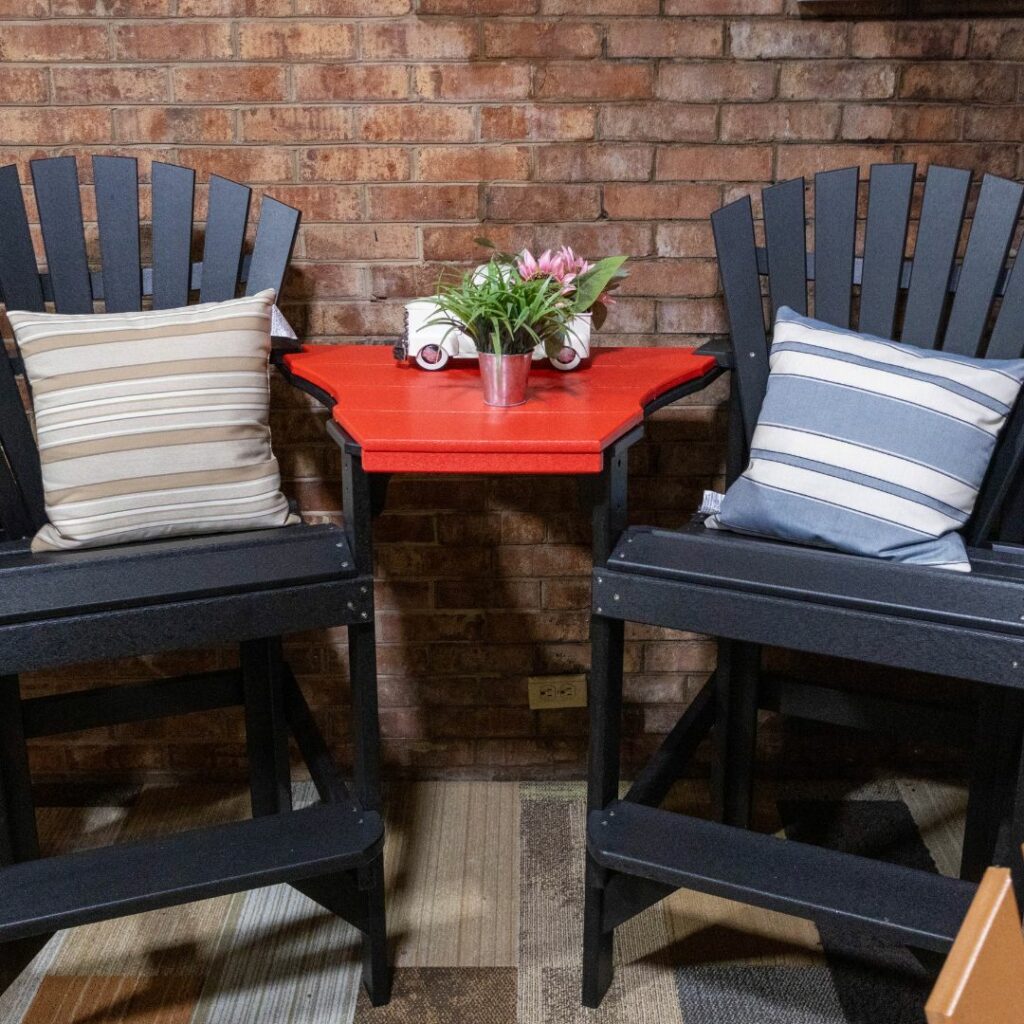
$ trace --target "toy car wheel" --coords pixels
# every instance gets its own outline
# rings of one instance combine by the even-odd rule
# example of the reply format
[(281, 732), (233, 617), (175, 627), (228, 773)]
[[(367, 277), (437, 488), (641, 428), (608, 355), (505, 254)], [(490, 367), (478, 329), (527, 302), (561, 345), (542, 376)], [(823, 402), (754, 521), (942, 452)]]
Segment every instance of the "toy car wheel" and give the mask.
[(416, 363), (423, 369), (432, 371), (444, 368), (447, 364), (450, 357), (448, 351), (437, 345), (425, 345), (415, 356)]
[(569, 371), (578, 367), (582, 360), (580, 354), (574, 349), (568, 346), (564, 346), (555, 358), (550, 359), (551, 365), (556, 369), (562, 371)]

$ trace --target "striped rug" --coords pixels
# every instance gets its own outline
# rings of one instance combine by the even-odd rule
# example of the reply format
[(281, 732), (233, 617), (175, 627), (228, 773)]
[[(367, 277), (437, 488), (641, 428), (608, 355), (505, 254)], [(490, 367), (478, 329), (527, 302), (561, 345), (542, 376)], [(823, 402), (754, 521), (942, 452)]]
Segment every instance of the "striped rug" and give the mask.
[[(374, 1010), (360, 991), (357, 932), (283, 885), (91, 926), (55, 935), (0, 998), (0, 1021), (11, 1024), (585, 1024), (919, 1024), (931, 975), (909, 952), (852, 943), (843, 933), (710, 897), (679, 892), (621, 927), (618, 934), (616, 980), (599, 1012), (579, 1006), (584, 792), (577, 783), (428, 782), (393, 786), (386, 864), (396, 975), (392, 1004)], [(760, 787), (756, 812), (760, 829), (944, 873), (955, 872), (966, 797), (958, 786), (903, 779), (860, 786), (822, 782)], [(182, 789), (151, 787), (115, 793), (76, 789), (41, 793), (41, 834), (47, 852), (134, 838), (245, 816), (247, 797), (238, 788), (209, 787)], [(706, 815), (708, 795), (702, 785), (684, 783), (670, 798), (676, 808)], [(299, 784), (296, 803), (312, 800), (309, 784)]]

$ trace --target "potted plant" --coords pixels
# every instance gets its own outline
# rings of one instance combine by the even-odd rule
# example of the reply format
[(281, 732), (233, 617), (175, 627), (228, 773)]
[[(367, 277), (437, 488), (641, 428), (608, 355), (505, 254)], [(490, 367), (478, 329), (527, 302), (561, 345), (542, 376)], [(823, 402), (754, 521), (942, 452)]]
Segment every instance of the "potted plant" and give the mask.
[(590, 329), (589, 317), (597, 328), (605, 321), (608, 293), (625, 274), (622, 269), (626, 256), (609, 257), (590, 265), (566, 246), (556, 252), (546, 251), (537, 259), (527, 249), (517, 255), (494, 252), (490, 261), (451, 284), (442, 284), (434, 301), (438, 312), (426, 325), (446, 325), (469, 336), (477, 350), (486, 404), (511, 407), (525, 401), (529, 368), (535, 353), (542, 350), (554, 362), (568, 350), (570, 358), (578, 356), (572, 343), (575, 332)]

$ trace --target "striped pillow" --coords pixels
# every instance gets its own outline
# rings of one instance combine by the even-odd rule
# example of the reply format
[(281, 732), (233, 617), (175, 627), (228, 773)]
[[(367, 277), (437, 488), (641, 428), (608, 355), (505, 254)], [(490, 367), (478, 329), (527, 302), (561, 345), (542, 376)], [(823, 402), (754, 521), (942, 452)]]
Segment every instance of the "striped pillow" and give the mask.
[(273, 289), (246, 298), (150, 312), (72, 316), (21, 311), (8, 312), (30, 385), (48, 519), (32, 541), (32, 551), (75, 549), (190, 534), (203, 534), (281, 526), (296, 521), (280, 489), (280, 474), (270, 444), (268, 366)]
[(718, 514), (706, 521), (708, 526), (883, 558), (970, 572), (971, 568), (959, 530), (969, 520), (998, 436), (1024, 382), (1024, 360), (984, 360), (937, 352), (836, 328), (782, 308), (776, 317), (767, 390), (753, 438), (749, 465), (724, 496)]

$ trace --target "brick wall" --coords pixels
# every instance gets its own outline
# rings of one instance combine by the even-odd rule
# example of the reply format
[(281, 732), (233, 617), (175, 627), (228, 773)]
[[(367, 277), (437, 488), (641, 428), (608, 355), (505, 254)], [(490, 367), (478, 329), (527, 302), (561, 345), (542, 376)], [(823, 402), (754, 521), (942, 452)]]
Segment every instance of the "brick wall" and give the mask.
[[(629, 253), (633, 271), (602, 337), (612, 344), (694, 344), (724, 329), (707, 217), (721, 202), (772, 180), (833, 166), (892, 159), (937, 160), (1019, 176), (1024, 23), (1017, 20), (832, 20), (800, 16), (791, 0), (56, 0), (0, 0), (0, 163), (51, 153), (120, 153), (176, 161), (244, 180), (302, 208), (305, 216), (286, 304), (296, 324), (315, 341), (388, 340), (401, 330), (403, 299), (430, 291), (442, 266), (475, 259), (474, 237), (484, 231), (502, 247), (570, 243), (588, 255)], [(585, 669), (588, 536), (577, 515), (575, 484), (563, 479), (396, 479), (379, 530), (380, 687), (389, 763), (419, 772), (550, 774), (580, 771), (584, 745), (584, 713), (527, 711), (528, 675)], [(36, 769), (52, 774), (233, 773), (241, 764), (240, 720), (229, 713), (86, 734), (34, 747)], [(634, 509), (647, 521), (678, 523), (719, 473), (724, 418), (719, 388), (659, 417), (632, 460)], [(633, 629), (628, 648), (628, 742), (636, 753), (670, 726), (714, 660), (707, 641)], [(278, 387), (273, 429), (290, 491), (314, 519), (338, 514), (338, 460), (310, 403)], [(342, 631), (291, 638), (288, 654), (332, 738), (344, 740), (344, 637)], [(148, 658), (25, 680), (29, 693), (231, 663), (230, 651)], [(838, 735), (829, 739), (831, 753), (854, 757)]]

